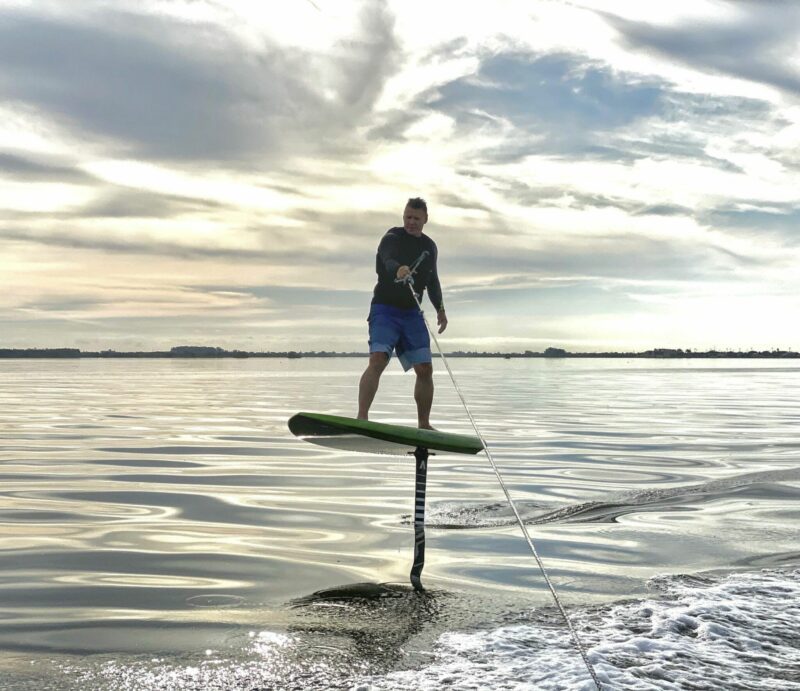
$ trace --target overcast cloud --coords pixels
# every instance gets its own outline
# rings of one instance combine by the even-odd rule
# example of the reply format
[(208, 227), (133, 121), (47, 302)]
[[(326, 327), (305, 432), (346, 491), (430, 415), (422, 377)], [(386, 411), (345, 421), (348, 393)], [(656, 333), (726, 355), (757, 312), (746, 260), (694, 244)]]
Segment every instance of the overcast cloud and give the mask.
[(399, 224), (405, 199), (419, 194), (430, 201), (429, 233), (439, 245), (441, 275), (451, 323), (443, 343), (450, 349), (540, 350), (548, 345), (584, 350), (666, 347), (800, 347), (797, 324), (800, 199), (800, 8), (795, 2), (686, 2), (647, 14), (637, 2), (500, 2), (491, 10), (457, 3), (297, 0), (275, 15), (268, 4), (206, 0), (187, 2), (13, 2), (0, 0), (0, 312), (0, 347), (160, 348), (188, 342), (251, 349), (363, 350), (377, 241), (387, 228)]

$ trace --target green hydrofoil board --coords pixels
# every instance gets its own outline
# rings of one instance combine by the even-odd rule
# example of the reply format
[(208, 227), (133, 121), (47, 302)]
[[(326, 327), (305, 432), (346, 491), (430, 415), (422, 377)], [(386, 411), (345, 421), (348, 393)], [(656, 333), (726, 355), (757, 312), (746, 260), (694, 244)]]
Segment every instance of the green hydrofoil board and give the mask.
[(329, 447), (366, 453), (378, 453), (396, 455), (404, 455), (418, 447), (447, 452), (469, 454), (476, 454), (484, 448), (480, 440), (471, 436), (370, 421), (318, 413), (301, 412), (293, 416), (288, 423), (290, 431), (296, 436), (313, 443)]

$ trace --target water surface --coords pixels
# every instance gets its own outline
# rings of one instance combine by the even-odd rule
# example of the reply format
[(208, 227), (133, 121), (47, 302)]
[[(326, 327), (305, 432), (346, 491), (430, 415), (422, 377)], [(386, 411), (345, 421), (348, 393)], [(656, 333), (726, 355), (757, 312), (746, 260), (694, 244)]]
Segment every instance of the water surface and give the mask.
[[(313, 446), (291, 437), (285, 422), (298, 409), (353, 415), (362, 360), (309, 358), (298, 360), (5, 360), (0, 362), (0, 677), (7, 688), (440, 688), (532, 688), (591, 688), (485, 456), (436, 455), (429, 470), (425, 597), (408, 589), (412, 544), (413, 458), (362, 455)], [(592, 660), (609, 688), (719, 688), (726, 645), (759, 651), (760, 656), (732, 655), (726, 665), (726, 688), (800, 688), (798, 642), (782, 611), (797, 611), (800, 556), (800, 367), (779, 361), (529, 360), (453, 359), (452, 367), (565, 605), (579, 624)], [(391, 364), (373, 408), (373, 419), (414, 424), (413, 379)], [(446, 431), (471, 433), (468, 420), (440, 364), (433, 422)], [(733, 608), (743, 614), (720, 622), (719, 614)]]

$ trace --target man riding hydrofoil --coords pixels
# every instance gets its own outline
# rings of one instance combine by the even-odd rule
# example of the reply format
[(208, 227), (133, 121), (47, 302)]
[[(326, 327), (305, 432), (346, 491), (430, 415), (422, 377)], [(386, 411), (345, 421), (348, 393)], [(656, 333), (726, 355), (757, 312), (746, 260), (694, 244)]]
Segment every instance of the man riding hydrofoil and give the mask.
[(370, 408), (378, 389), (381, 375), (394, 351), (404, 370), (414, 369), (416, 376), (414, 394), (420, 428), (433, 429), (429, 420), (434, 391), (430, 337), (421, 312), (409, 288), (409, 281), (420, 302), (427, 287), (429, 297), (437, 312), (438, 333), (443, 333), (448, 322), (443, 303), (437, 268), (438, 251), (435, 242), (421, 231), (428, 220), (426, 201), (420, 198), (408, 199), (403, 216), (403, 227), (390, 228), (379, 243), (376, 259), (377, 282), (375, 286), (369, 316), (369, 363), (360, 380), (358, 419), (367, 419)]

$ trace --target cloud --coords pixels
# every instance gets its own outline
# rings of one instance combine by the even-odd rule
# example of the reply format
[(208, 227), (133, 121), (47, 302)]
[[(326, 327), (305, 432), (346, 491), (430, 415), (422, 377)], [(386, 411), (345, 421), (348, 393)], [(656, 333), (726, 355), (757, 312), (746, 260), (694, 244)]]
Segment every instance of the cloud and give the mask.
[(530, 156), (548, 156), (629, 164), (645, 159), (692, 160), (724, 171), (741, 172), (741, 168), (727, 159), (709, 152), (708, 141), (728, 131), (737, 132), (745, 121), (755, 130), (775, 127), (773, 105), (757, 99), (734, 96), (708, 96), (682, 91), (665, 78), (615, 70), (612, 64), (586, 58), (576, 53), (536, 54), (515, 52), (497, 53), (484, 60), (474, 75), (453, 80), (423, 94), (405, 120), (400, 117), (385, 131), (393, 136), (425, 109), (433, 109), (454, 119), (459, 128), (458, 137), (489, 141), (472, 152), (473, 165), (516, 163)]
[(408, 140), (406, 133), (413, 125), (427, 117), (428, 111), (422, 107), (413, 108), (409, 109), (392, 109), (376, 114), (373, 123), (367, 131), (366, 138), (371, 141), (403, 142)]
[(764, 239), (768, 237), (787, 248), (800, 246), (800, 235), (797, 230), (800, 226), (800, 204), (772, 204), (766, 205), (754, 199), (750, 204), (723, 204), (702, 215), (702, 219), (711, 226), (723, 229), (728, 233)]
[(260, 49), (248, 48), (219, 26), (106, 10), (91, 21), (5, 10), (0, 17), (0, 99), (7, 104), (24, 104), (97, 140), (104, 140), (116, 153), (155, 159), (178, 159), (228, 161), (252, 161), (301, 149), (333, 151), (350, 145), (346, 132), (369, 111), (397, 60), (398, 50), (392, 33), (391, 18), (381, 3), (367, 5), (362, 15), (361, 36), (355, 36), (334, 55), (325, 57), (267, 43)]
[[(537, 57), (521, 55), (499, 55), (484, 62), (476, 81), (469, 79), (451, 83), (441, 90), (441, 98), (434, 104), (441, 107), (459, 102), (468, 108), (483, 110), (509, 119), (520, 127), (546, 125), (549, 130), (570, 129), (604, 130), (617, 128), (658, 111), (662, 85), (618, 77), (607, 65), (588, 62), (573, 54), (557, 54)], [(490, 100), (495, 107), (486, 108)]]
[(188, 213), (199, 212), (224, 208), (221, 203), (205, 199), (189, 198), (173, 195), (165, 195), (152, 192), (130, 189), (113, 189), (100, 194), (93, 202), (67, 216), (82, 218), (142, 218), (146, 217), (166, 219)]
[(237, 290), (220, 290), (169, 283), (165, 281), (159, 285), (152, 285), (141, 282), (118, 281), (114, 283), (108, 282), (101, 285), (72, 284), (58, 292), (45, 289), (34, 295), (16, 302), (15, 307), (17, 311), (34, 313), (41, 317), (65, 315), (103, 319), (127, 316), (168, 316), (201, 312), (235, 314), (239, 315), (260, 312), (275, 311), (270, 300), (247, 291)]
[(353, 290), (341, 289), (334, 286), (289, 286), (265, 285), (253, 286), (213, 284), (192, 286), (191, 290), (212, 294), (237, 294), (265, 301), (277, 308), (283, 308), (294, 313), (301, 309), (312, 314), (318, 312), (320, 304), (326, 304), (325, 311), (334, 311), (355, 309), (363, 311), (367, 311), (373, 285), (365, 285), (363, 290)]
[(797, 50), (797, 36), (800, 31), (800, 6), (791, 0), (778, 0), (771, 2), (760, 2), (756, 0), (744, 0), (737, 2), (723, 3), (730, 11), (718, 20), (688, 23), (681, 22), (666, 26), (634, 21), (606, 13), (600, 13), (619, 33), (628, 48), (654, 52), (697, 69), (744, 79), (774, 87), (794, 96), (800, 95), (800, 71), (791, 61)]
[(38, 244), (53, 248), (66, 248), (135, 255), (153, 255), (185, 259), (209, 259), (254, 261), (258, 259), (273, 259), (282, 253), (265, 250), (214, 246), (207, 243), (181, 243), (153, 237), (147, 237), (142, 234), (138, 237), (112, 236), (105, 232), (74, 229), (69, 232), (61, 230), (42, 230), (38, 229), (24, 230), (6, 227), (0, 230), (0, 237), (7, 240)]
[[(364, 346), (364, 312), (374, 283), (375, 249), (384, 230), (399, 223), (404, 199), (421, 193), (431, 204), (430, 234), (438, 243), (445, 299), (455, 309), (449, 336), (467, 342), (481, 331), (520, 343), (558, 332), (591, 342), (609, 328), (591, 315), (642, 313), (655, 323), (664, 304), (678, 305), (698, 285), (727, 299), (731, 284), (755, 296), (768, 281), (794, 286), (800, 199), (793, 177), (799, 168), (797, 113), (782, 98), (741, 78), (796, 94), (792, 58), (799, 11), (794, 3), (717, 3), (721, 17), (712, 27), (679, 19), (659, 25), (543, 2), (511, 14), (464, 8), (455, 23), (443, 25), (405, 2), (363, 2), (359, 13), (306, 3), (284, 24), (258, 5), (218, 2), (88, 2), (80, 12), (64, 0), (49, 0), (0, 11), (0, 242), (0, 270), (7, 282), (0, 318), (15, 322), (12, 338), (64, 346), (77, 340), (136, 339), (173, 344), (200, 336), (234, 348), (255, 338), (276, 347)], [(560, 313), (576, 315), (569, 325), (556, 321)], [(335, 29), (319, 28), (347, 16)], [(508, 323), (496, 329), (495, 313)]]
[(79, 169), (64, 165), (37, 161), (30, 157), (22, 155), (0, 151), (0, 175), (6, 175), (16, 180), (43, 182), (51, 182), (56, 181), (74, 184), (89, 183), (94, 182), (94, 178)]
[(486, 249), (482, 256), (470, 256), (462, 251), (454, 257), (460, 269), (474, 275), (493, 274), (527, 277), (527, 280), (554, 277), (578, 279), (590, 278), (594, 280), (610, 279), (614, 281), (619, 279), (651, 281), (699, 280), (717, 273), (724, 273), (736, 267), (740, 260), (712, 245), (703, 245), (680, 239), (660, 239), (631, 234), (605, 237), (587, 236), (576, 243), (556, 237), (535, 250), (523, 251), (508, 245)]
[(556, 206), (560, 208), (587, 211), (605, 209), (617, 209), (633, 216), (692, 216), (693, 212), (691, 208), (679, 204), (653, 202), (644, 203), (638, 200), (586, 191), (582, 191), (579, 187), (572, 188), (561, 185), (535, 185), (511, 178), (499, 177), (492, 180), (493, 186), (504, 199), (514, 203), (530, 207), (539, 207)]
[[(494, 128), (501, 132), (505, 122), (513, 127), (516, 134), (505, 149), (493, 152), (493, 157), (511, 160), (534, 153), (579, 153), (599, 157), (619, 157), (619, 153), (607, 145), (604, 135), (662, 111), (663, 84), (627, 75), (616, 74), (610, 67), (572, 54), (538, 55), (512, 53), (495, 55), (483, 61), (477, 74), (452, 81), (424, 96), (430, 107), (454, 117), (463, 129)], [(520, 134), (528, 135), (521, 142), (516, 138)]]
[[(385, 230), (399, 222), (400, 213), (362, 212), (356, 216), (351, 212), (298, 211), (297, 218), (309, 225), (309, 231), (301, 232), (295, 227), (258, 222), (257, 216), (248, 217), (249, 223), (235, 232), (224, 226), (224, 218), (219, 221), (220, 232), (193, 231), (193, 214), (197, 215), (198, 225), (203, 219), (202, 212), (215, 211), (218, 205), (200, 200), (138, 191), (120, 192), (112, 189), (107, 196), (73, 213), (47, 214), (47, 222), (37, 223), (36, 214), (18, 214), (13, 219), (6, 213), (6, 222), (0, 229), (0, 239), (56, 249), (65, 248), (121, 255), (155, 256), (186, 261), (218, 260), (233, 263), (294, 267), (298, 273), (323, 266), (326, 270), (319, 280), (324, 280), (340, 271), (346, 273), (355, 266), (373, 266), (376, 247)], [(87, 220), (106, 221), (101, 227), (81, 225)], [(143, 221), (152, 220), (156, 225), (149, 229), (146, 223), (136, 224), (136, 219)], [(170, 218), (176, 219), (172, 224), (164, 223)], [(118, 227), (110, 222), (125, 224)], [(174, 227), (163, 231), (165, 225)]]
[(163, 19), (157, 23), (135, 16), (110, 15), (107, 26), (73, 23), (57, 18), (7, 13), (0, 19), (0, 58), (4, 66), (0, 92), (6, 101), (22, 101), (59, 119), (66, 118), (73, 126), (93, 135), (112, 138), (122, 150), (129, 148), (144, 156), (190, 156), (224, 158), (226, 153), (243, 151), (249, 140), (262, 141), (265, 136), (241, 110), (244, 84), (248, 79), (234, 68), (245, 62), (242, 51), (223, 35), (208, 28), (195, 38), (205, 47), (192, 58), (176, 24)]

